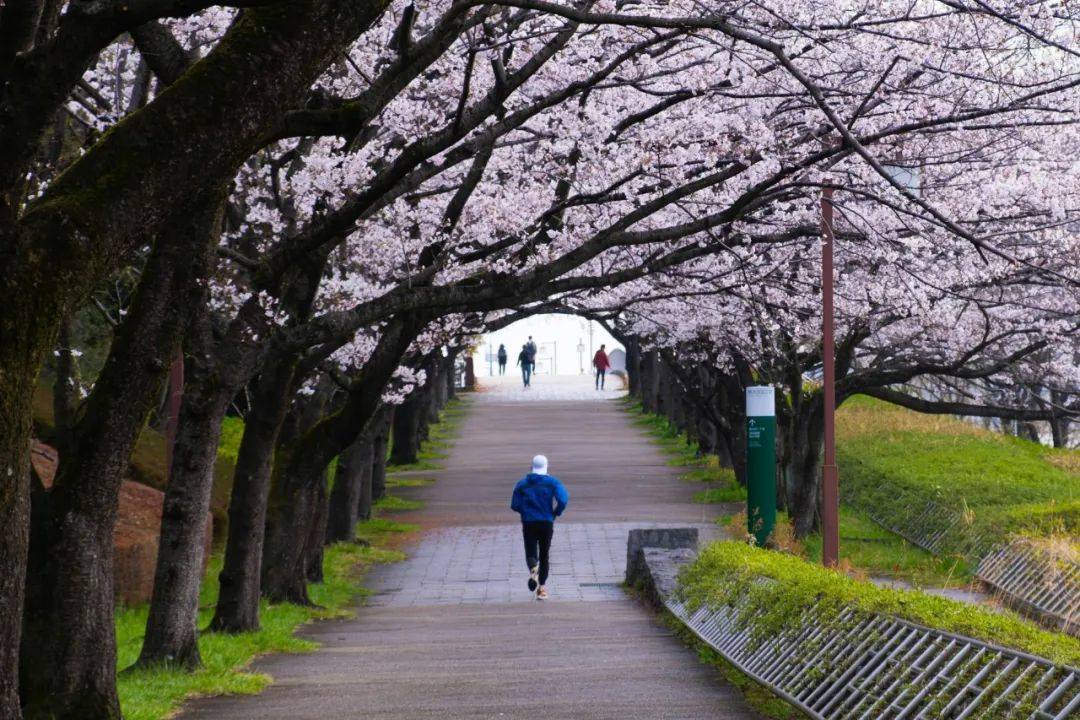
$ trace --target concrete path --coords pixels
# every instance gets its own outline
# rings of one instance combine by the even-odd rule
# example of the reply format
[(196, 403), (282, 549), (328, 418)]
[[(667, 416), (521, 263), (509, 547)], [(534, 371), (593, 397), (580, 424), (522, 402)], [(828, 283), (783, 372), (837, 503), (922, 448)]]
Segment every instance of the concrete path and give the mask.
[[(325, 647), (311, 655), (280, 655), (258, 661), (256, 668), (273, 676), (276, 683), (260, 696), (196, 700), (182, 716), (187, 720), (471, 719), (506, 718), (721, 720), (727, 718), (757, 718), (738, 693), (662, 627), (654, 616), (621, 591), (627, 529), (655, 525), (698, 525), (711, 530), (714, 508), (692, 503), (693, 486), (682, 481), (617, 403), (582, 400), (557, 402), (518, 400), (478, 393), (444, 469), (423, 474), (438, 478), (433, 485), (395, 491), (425, 502), (423, 510), (399, 516), (426, 529), (406, 562), (377, 569), (369, 578), (377, 593), (353, 620), (318, 623), (302, 633)], [(519, 528), (507, 505), (512, 487), (538, 451), (549, 456), (552, 471), (570, 488), (570, 510), (555, 528), (549, 602), (535, 602), (528, 591)]]

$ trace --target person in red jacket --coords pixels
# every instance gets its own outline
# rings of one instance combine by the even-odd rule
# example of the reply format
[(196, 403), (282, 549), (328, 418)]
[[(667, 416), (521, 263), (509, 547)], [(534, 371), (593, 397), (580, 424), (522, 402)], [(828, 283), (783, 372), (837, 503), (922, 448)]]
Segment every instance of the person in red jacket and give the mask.
[(605, 345), (601, 344), (600, 348), (595, 354), (593, 360), (593, 364), (596, 373), (595, 378), (596, 390), (604, 390), (604, 385), (606, 370), (610, 368), (610, 362), (605, 350)]

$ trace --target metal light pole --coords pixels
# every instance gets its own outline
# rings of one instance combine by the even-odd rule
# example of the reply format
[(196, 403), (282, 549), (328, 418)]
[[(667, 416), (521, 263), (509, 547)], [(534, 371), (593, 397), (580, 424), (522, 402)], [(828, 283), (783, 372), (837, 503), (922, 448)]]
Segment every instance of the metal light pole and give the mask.
[(494, 376), (493, 367), (493, 345), (489, 341), (488, 348), (489, 378), (490, 377)]
[(579, 371), (581, 375), (584, 375), (583, 355), (584, 351), (584, 343), (580, 337), (577, 345), (577, 349), (579, 356)]
[(832, 187), (823, 187), (821, 201), (822, 259), (823, 357), (824, 441), (824, 455), (822, 473), (822, 506), (823, 564), (827, 567), (836, 567), (839, 559), (838, 496), (838, 475), (835, 453), (835, 370), (834, 363), (833, 252), (834, 240)]

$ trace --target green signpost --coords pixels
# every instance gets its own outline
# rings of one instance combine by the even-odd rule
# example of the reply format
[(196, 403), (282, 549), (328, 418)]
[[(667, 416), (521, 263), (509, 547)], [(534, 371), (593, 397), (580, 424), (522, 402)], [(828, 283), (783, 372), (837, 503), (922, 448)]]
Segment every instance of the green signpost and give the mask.
[(753, 386), (746, 389), (747, 478), (748, 492), (747, 512), (748, 532), (754, 536), (757, 544), (762, 547), (774, 531), (776, 516), (775, 392), (772, 386)]

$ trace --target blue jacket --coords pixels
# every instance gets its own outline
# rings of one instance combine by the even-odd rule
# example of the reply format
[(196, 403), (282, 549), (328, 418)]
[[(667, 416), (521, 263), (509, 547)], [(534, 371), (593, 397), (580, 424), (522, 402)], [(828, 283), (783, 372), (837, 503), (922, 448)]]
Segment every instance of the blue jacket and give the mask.
[(511, 509), (519, 513), (523, 522), (538, 521), (552, 522), (566, 509), (569, 498), (567, 490), (559, 480), (554, 476), (529, 473), (516, 484), (512, 498)]

